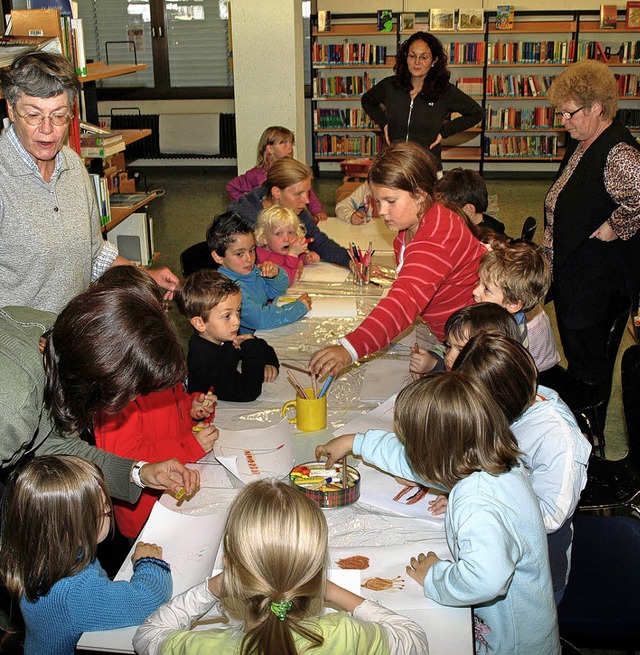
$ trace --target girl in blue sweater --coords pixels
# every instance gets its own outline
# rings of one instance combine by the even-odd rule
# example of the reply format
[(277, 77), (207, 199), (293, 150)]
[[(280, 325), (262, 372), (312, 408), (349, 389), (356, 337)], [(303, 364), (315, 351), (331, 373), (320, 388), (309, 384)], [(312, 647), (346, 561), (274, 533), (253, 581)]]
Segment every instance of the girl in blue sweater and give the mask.
[(545, 532), (539, 505), (523, 466), (518, 463), (518, 446), (503, 414), (481, 384), (463, 373), (453, 372), (426, 377), (411, 384), (399, 393), (395, 407), (395, 434), (372, 429), (364, 435), (344, 435), (316, 448), (316, 457), (327, 455), (329, 466), (350, 451), (390, 473), (422, 483), (434, 484), (450, 491), (445, 520), (446, 537), (454, 561), (441, 560), (432, 552), (418, 554), (407, 566), (407, 574), (423, 586), (425, 595), (443, 605), (473, 607), (476, 620), (476, 652), (515, 655), (559, 655), (560, 648)]
[(0, 575), (10, 594), (19, 600), (26, 628), (24, 655), (72, 655), (83, 632), (110, 629), (139, 624), (172, 596), (172, 583), (169, 565), (161, 559), (163, 550), (154, 544), (138, 543), (133, 556), (134, 572), (130, 581), (111, 582), (96, 559), (96, 546), (110, 534), (112, 506), (105, 480), (99, 468), (93, 463), (75, 456), (41, 456), (33, 459), (14, 476), (6, 491), (6, 505), (0, 540)]

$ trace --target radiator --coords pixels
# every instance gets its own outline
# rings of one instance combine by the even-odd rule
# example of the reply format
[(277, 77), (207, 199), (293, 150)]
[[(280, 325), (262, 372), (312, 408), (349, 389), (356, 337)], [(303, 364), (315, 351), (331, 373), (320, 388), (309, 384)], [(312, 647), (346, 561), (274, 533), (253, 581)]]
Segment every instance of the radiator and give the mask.
[[(202, 155), (189, 152), (166, 154), (160, 152), (160, 117), (156, 114), (126, 113), (111, 113), (111, 129), (151, 129), (152, 134), (127, 146), (127, 156), (133, 159), (162, 158), (170, 159), (175, 158), (187, 158), (192, 157), (202, 158)], [(216, 155), (210, 155), (209, 158), (235, 158), (237, 154), (236, 144), (235, 115), (228, 113), (220, 113), (219, 118), (219, 144), (220, 152)]]

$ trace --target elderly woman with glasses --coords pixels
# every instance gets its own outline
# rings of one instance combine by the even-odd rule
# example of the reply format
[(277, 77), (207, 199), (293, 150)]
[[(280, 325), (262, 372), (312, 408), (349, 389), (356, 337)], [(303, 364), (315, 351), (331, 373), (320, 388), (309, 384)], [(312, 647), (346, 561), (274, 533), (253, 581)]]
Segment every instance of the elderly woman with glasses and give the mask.
[[(430, 150), (437, 160), (440, 170), (441, 140), (478, 124), (483, 118), (483, 111), (478, 103), (449, 82), (450, 73), (447, 69), (447, 58), (440, 41), (429, 33), (416, 32), (402, 44), (396, 56), (394, 75), (384, 79), (362, 96), (362, 108), (383, 131), (387, 144), (397, 141), (413, 141)], [(453, 119), (449, 118), (453, 112), (461, 115)]]
[[(130, 263), (118, 255), (117, 249), (102, 238), (96, 197), (91, 180), (80, 157), (65, 144), (80, 83), (71, 63), (62, 55), (40, 52), (29, 52), (16, 58), (9, 68), (0, 72), (0, 83), (12, 124), (0, 137), (0, 302), (0, 306), (21, 305), (58, 313), (75, 294), (84, 290), (110, 266)], [(167, 267), (149, 272), (159, 285), (171, 291), (179, 281)]]
[(544, 246), (553, 266), (553, 279), (550, 297), (554, 300), (560, 337), (570, 370), (580, 378), (595, 384), (606, 383), (608, 375), (606, 343), (610, 326), (607, 319), (611, 298), (620, 290), (629, 292), (637, 299), (640, 265), (640, 147), (627, 128), (615, 119), (618, 102), (617, 80), (607, 65), (592, 60), (571, 64), (552, 84), (547, 95), (549, 102), (555, 107), (570, 138), (557, 178), (546, 196)]

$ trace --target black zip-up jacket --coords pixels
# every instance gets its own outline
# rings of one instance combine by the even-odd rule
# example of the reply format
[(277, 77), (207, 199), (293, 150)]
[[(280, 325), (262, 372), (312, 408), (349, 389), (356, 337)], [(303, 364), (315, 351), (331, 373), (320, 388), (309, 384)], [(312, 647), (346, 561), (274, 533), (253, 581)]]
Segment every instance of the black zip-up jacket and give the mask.
[[(419, 93), (412, 103), (410, 93), (395, 86), (396, 76), (391, 76), (384, 79), (363, 95), (361, 101), (363, 109), (382, 129), (388, 124), (388, 135), (391, 142), (408, 140), (416, 142), (428, 149), (440, 133), (444, 139), (465, 130), (482, 121), (483, 111), (480, 105), (469, 96), (450, 83), (446, 92), (435, 101), (428, 101)], [(430, 151), (436, 157), (440, 166), (441, 146), (437, 145)], [(448, 120), (452, 112), (460, 113), (460, 117)]]

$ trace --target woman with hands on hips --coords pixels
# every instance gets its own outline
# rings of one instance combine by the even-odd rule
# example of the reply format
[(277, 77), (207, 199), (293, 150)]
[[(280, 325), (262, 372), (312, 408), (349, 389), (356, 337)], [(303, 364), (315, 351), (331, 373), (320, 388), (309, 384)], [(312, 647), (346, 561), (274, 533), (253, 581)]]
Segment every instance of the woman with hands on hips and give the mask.
[[(483, 113), (481, 106), (474, 100), (449, 82), (450, 73), (447, 69), (446, 55), (440, 41), (430, 33), (416, 32), (402, 44), (396, 56), (393, 76), (385, 78), (362, 96), (362, 108), (383, 130), (387, 145), (399, 141), (413, 141), (430, 150), (436, 159), (438, 171), (441, 171), (441, 140), (463, 131), (482, 121)], [(451, 120), (450, 115), (454, 112), (462, 115)]]
[(326, 347), (314, 354), (310, 362), (310, 370), (317, 375), (335, 375), (343, 368), (363, 357), (384, 348), (419, 317), (425, 322), (440, 341), (444, 338), (444, 324), (452, 313), (473, 302), (472, 292), (478, 282), (477, 270), (479, 262), (486, 249), (474, 236), (461, 216), (434, 200), (433, 194), (436, 181), (436, 166), (432, 155), (418, 144), (409, 142), (393, 144), (375, 159), (370, 170), (368, 180), (379, 215), (389, 229), (398, 231), (394, 244), (398, 276), (388, 293), (356, 329), (339, 340), (339, 345)]

